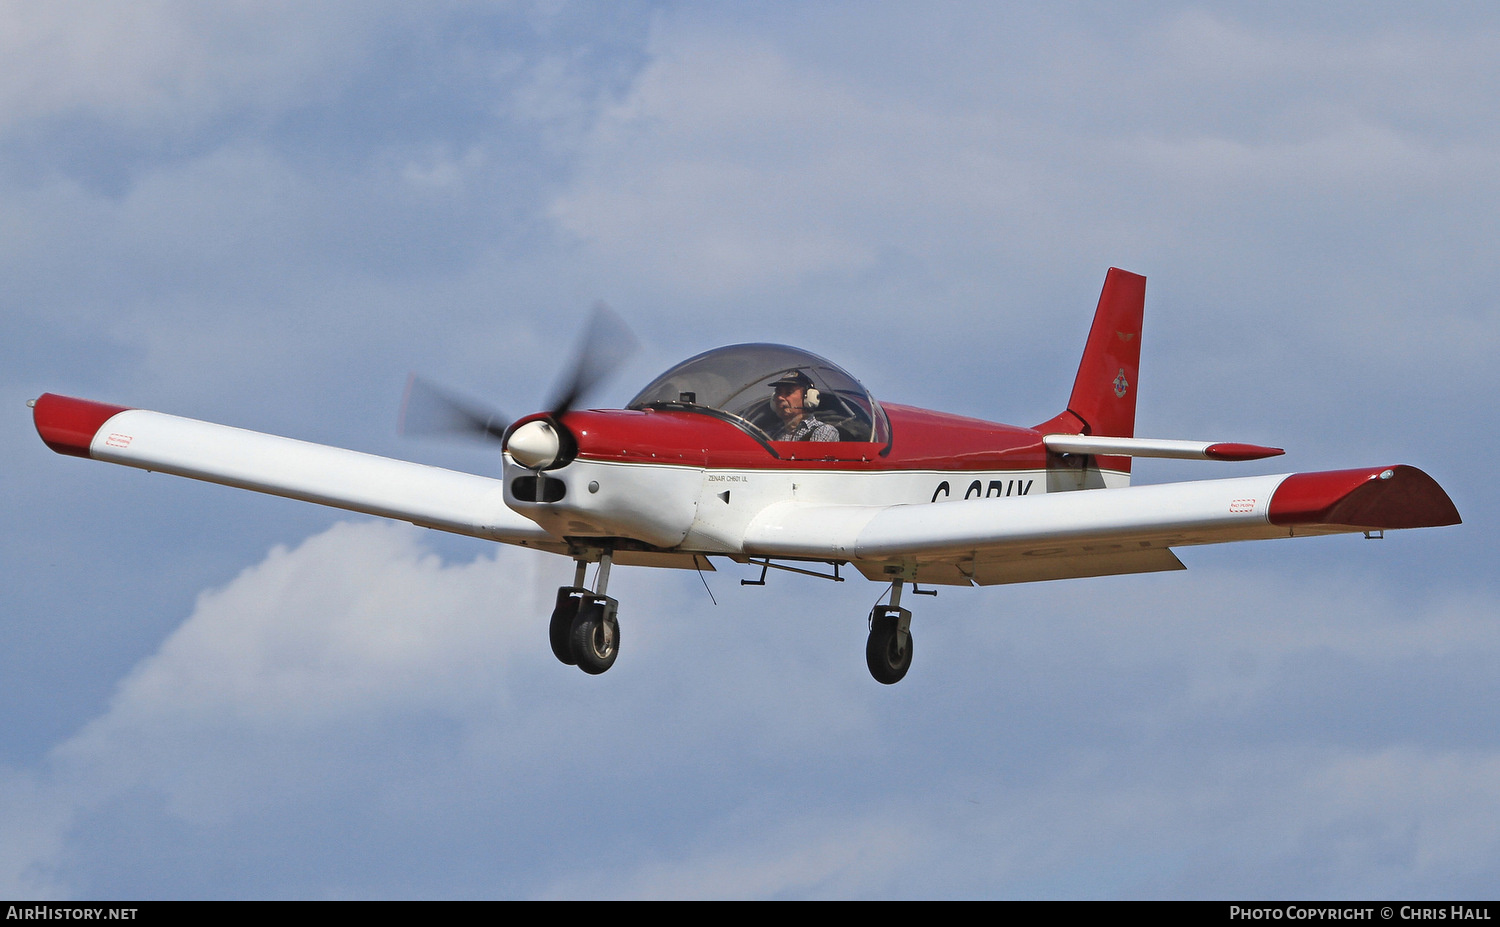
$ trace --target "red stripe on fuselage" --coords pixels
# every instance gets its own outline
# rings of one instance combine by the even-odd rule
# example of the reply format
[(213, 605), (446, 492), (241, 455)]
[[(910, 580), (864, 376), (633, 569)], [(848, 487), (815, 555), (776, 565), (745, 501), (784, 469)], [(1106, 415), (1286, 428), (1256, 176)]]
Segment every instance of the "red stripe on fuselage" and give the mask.
[(129, 408), (46, 393), (36, 400), (33, 409), (34, 423), (42, 440), (56, 453), (88, 458), (92, 440), (109, 418)]
[(1048, 456), (1038, 431), (910, 407), (887, 405), (892, 437), (888, 453), (884, 444), (848, 442), (779, 442), (772, 445), (779, 457), (735, 424), (707, 414), (676, 410), (594, 410), (565, 413), (562, 422), (576, 438), (579, 458), (604, 461), (674, 463), (719, 469), (818, 470), (916, 470), (979, 471), (1043, 469)]
[(1038, 469), (1046, 466), (1047, 456), (1041, 433), (1031, 429), (900, 405), (883, 405), (890, 419), (893, 440), (890, 454), (885, 459), (888, 464), (905, 469), (1002, 470), (1009, 469)]

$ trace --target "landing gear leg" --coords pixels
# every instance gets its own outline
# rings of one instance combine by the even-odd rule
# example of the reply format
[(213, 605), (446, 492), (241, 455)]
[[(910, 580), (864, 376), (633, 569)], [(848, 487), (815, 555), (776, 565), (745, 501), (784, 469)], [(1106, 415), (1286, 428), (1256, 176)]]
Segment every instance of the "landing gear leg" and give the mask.
[(866, 649), (867, 665), (872, 676), (878, 682), (888, 685), (898, 682), (906, 675), (912, 661), (912, 641), (910, 633), (911, 612), (899, 606), (903, 580), (893, 580), (890, 604), (885, 606), (877, 605), (870, 614), (870, 630)]
[[(601, 556), (595, 589), (591, 594), (585, 590), (577, 597), (578, 605), (567, 635), (572, 661), (586, 673), (597, 676), (612, 667), (618, 655), (620, 633), (616, 616), (618, 602), (605, 594), (612, 560), (612, 551), (606, 550)], [(581, 564), (580, 573), (576, 581), (582, 585)]]

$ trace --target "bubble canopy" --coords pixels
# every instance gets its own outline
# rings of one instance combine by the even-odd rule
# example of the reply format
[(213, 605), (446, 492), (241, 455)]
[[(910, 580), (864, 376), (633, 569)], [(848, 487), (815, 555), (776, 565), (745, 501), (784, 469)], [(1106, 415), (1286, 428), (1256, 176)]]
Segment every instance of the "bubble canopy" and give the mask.
[(840, 442), (889, 442), (889, 423), (879, 404), (859, 382), (840, 367), (815, 354), (791, 346), (755, 343), (720, 347), (688, 359), (655, 378), (627, 406), (630, 410), (663, 409), (698, 411), (733, 421), (764, 442), (781, 426), (771, 404), (774, 382), (795, 371), (807, 376), (819, 392), (817, 407), (808, 410), (818, 421), (837, 427)]

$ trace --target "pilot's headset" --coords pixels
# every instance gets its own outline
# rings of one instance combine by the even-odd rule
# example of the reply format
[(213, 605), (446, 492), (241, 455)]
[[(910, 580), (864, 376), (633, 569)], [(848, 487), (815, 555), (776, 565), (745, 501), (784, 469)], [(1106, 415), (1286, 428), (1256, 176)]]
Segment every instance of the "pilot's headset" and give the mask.
[(813, 384), (811, 378), (801, 371), (793, 369), (788, 371), (779, 379), (772, 384), (773, 389), (786, 385), (804, 388), (803, 410), (812, 410), (818, 407), (820, 400), (820, 392)]

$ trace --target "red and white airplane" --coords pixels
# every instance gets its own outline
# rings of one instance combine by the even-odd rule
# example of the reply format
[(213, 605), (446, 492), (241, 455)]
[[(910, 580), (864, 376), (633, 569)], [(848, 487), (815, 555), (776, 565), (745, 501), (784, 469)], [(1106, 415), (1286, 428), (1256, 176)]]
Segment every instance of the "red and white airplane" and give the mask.
[[(505, 424), (446, 400), (438, 403), (471, 428), (503, 441), (500, 480), (152, 412), (46, 394), (32, 402), (36, 427), (49, 448), (61, 453), (185, 476), (411, 522), (417, 525), (566, 555), (577, 561), (573, 585), (559, 588), (549, 628), (558, 659), (595, 675), (610, 669), (619, 651), (617, 601), (606, 594), (611, 564), (714, 570), (712, 556), (761, 567), (759, 584), (771, 568), (842, 579), (839, 568), (851, 565), (868, 579), (890, 583), (889, 602), (871, 611), (866, 654), (873, 678), (890, 685), (904, 677), (912, 658), (911, 613), (900, 604), (906, 585), (984, 585), (1184, 569), (1171, 548), (1208, 543), (1457, 524), (1461, 517), (1441, 486), (1418, 468), (1398, 466), (1129, 486), (1132, 457), (1248, 460), (1280, 455), (1281, 449), (1243, 444), (1134, 437), (1145, 277), (1109, 270), (1067, 408), (1035, 427), (1016, 427), (878, 401), (844, 370), (815, 354), (778, 344), (741, 344), (710, 350), (663, 372), (620, 411), (572, 408), (608, 365), (599, 360), (619, 339), (597, 325), (569, 383), (551, 409)], [(407, 401), (429, 404), (437, 394), (419, 388)], [(589, 563), (598, 564), (592, 589), (584, 584)]]

